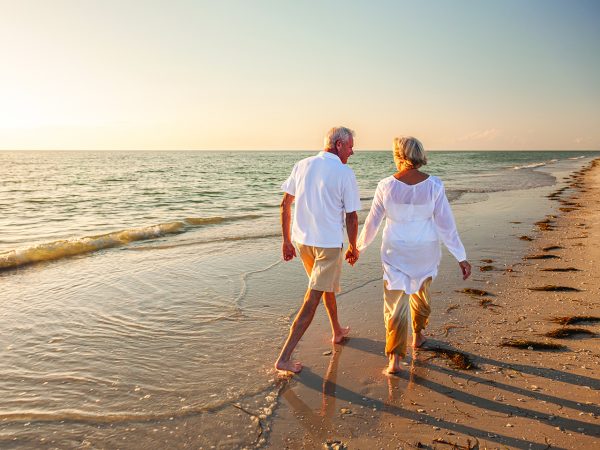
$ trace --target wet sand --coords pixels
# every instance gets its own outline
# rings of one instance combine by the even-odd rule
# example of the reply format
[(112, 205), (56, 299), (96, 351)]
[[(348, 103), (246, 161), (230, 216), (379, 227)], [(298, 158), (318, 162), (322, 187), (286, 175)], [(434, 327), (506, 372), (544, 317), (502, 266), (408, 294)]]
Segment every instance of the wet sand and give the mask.
[[(339, 297), (341, 323), (352, 325), (351, 338), (343, 345), (328, 345), (328, 326), (322, 306), (294, 355), (305, 364), (303, 371), (285, 383), (267, 438), (266, 448), (332, 448), (373, 449), (377, 448), (484, 449), (507, 448), (530, 449), (600, 449), (600, 357), (598, 335), (576, 334), (566, 339), (550, 338), (543, 334), (562, 327), (548, 319), (564, 316), (600, 316), (600, 162), (596, 161), (550, 188), (494, 194), (482, 204), (454, 207), (461, 234), (474, 269), (472, 279), (462, 282), (456, 262), (446, 253), (433, 287), (433, 308), (425, 349), (409, 353), (399, 376), (384, 375), (385, 364), (380, 272), (378, 268), (378, 242), (367, 250), (355, 268), (344, 267), (344, 277), (352, 278), (352, 270), (373, 270), (373, 280)], [(461, 369), (431, 350), (432, 346), (464, 352), (474, 363), (469, 369)], [(500, 346), (511, 338), (563, 345), (559, 350), (536, 350), (530, 342), (524, 349)], [(584, 322), (566, 326), (600, 333), (600, 322)], [(490, 294), (481, 296), (456, 292), (464, 288), (480, 289)], [(576, 271), (545, 271), (575, 267)]]

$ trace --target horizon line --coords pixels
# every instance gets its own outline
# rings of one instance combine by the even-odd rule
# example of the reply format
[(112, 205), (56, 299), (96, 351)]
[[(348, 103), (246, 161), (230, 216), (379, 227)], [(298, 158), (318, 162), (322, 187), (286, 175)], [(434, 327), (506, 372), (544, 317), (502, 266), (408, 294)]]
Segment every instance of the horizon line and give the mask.
[[(100, 152), (104, 151), (125, 152), (319, 152), (323, 149), (166, 149), (153, 149), (133, 148), (111, 149), (106, 148), (88, 149), (75, 149), (71, 148), (63, 149), (56, 148), (40, 149), (16, 149), (0, 148), (0, 152), (33, 152), (37, 151), (42, 152)], [(438, 148), (434, 149), (426, 149), (427, 152), (508, 152), (531, 151), (531, 152), (554, 151), (577, 152), (598, 152), (600, 149), (518, 149), (445, 149)], [(359, 148), (355, 151), (364, 152), (381, 152), (392, 151), (392, 149), (361, 149)]]

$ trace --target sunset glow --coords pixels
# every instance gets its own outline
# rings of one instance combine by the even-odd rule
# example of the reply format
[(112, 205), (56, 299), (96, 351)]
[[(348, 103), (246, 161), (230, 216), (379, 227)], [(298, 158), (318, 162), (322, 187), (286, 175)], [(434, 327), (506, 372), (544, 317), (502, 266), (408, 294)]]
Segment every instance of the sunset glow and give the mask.
[(0, 44), (3, 68), (0, 72), (0, 149), (190, 149), (287, 150), (320, 148), (324, 130), (339, 123), (357, 130), (356, 149), (388, 149), (395, 135), (412, 134), (421, 137), (429, 149), (600, 149), (600, 6), (595, 1), (410, 2), (339, 2), (312, 3), (255, 1), (87, 2), (60, 0), (49, 2), (0, 0)]

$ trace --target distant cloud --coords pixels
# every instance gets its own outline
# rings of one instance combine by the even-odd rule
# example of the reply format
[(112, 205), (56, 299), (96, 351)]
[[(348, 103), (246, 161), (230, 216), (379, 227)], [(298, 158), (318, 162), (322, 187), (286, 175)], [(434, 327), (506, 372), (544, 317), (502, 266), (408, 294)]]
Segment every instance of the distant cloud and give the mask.
[(497, 129), (494, 128), (481, 131), (479, 130), (468, 134), (458, 139), (458, 141), (462, 142), (469, 141), (491, 141), (495, 139), (501, 132)]

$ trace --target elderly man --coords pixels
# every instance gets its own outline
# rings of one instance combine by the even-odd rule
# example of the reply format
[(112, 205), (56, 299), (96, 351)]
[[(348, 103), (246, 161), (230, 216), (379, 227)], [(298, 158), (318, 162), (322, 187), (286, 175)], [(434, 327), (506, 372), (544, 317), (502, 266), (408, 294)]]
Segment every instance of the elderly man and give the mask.
[[(332, 343), (340, 343), (349, 332), (349, 327), (341, 327), (338, 319), (335, 293), (341, 292), (339, 283), (342, 263), (344, 212), (349, 244), (345, 257), (352, 266), (358, 259), (359, 255), (356, 245), (358, 226), (357, 212), (360, 208), (360, 198), (354, 173), (346, 164), (353, 151), (353, 131), (342, 126), (330, 129), (325, 139), (325, 149), (317, 155), (302, 160), (295, 164), (290, 176), (281, 187), (285, 193), (281, 205), (281, 218), (283, 237), (282, 251), (284, 260), (289, 261), (296, 256), (295, 243), (310, 281), (302, 305), (291, 327), (290, 332), (275, 366), (277, 370), (298, 373), (302, 368), (301, 362), (289, 361), (293, 351), (312, 321), (322, 295), (331, 325), (333, 334)], [(292, 231), (290, 237), (291, 205), (296, 201)]]

